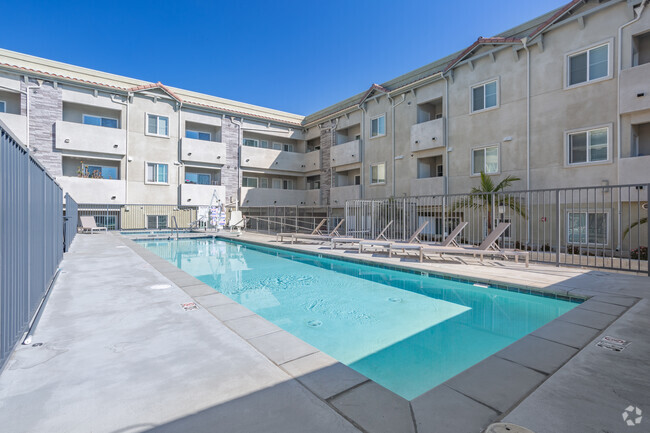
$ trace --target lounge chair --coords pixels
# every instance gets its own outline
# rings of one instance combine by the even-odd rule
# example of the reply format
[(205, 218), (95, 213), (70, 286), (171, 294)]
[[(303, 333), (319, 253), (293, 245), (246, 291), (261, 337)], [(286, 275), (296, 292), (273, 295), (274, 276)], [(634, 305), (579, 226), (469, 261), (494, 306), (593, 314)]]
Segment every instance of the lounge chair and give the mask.
[(400, 242), (395, 242), (388, 246), (390, 258), (394, 252), (405, 252), (408, 250), (418, 250), (420, 257), (420, 261), (422, 261), (422, 250), (427, 247), (431, 246), (446, 247), (460, 247), (456, 241), (456, 238), (468, 224), (468, 222), (462, 222), (456, 226), (443, 241), (439, 243), (435, 242), (406, 243)]
[(420, 261), (422, 262), (424, 257), (428, 254), (440, 254), (441, 258), (443, 254), (460, 255), (465, 255), (472, 254), (474, 257), (479, 256), (481, 264), (484, 256), (500, 256), (504, 258), (513, 257), (517, 264), (519, 257), (524, 257), (527, 268), (529, 265), (529, 252), (513, 250), (506, 250), (500, 249), (496, 242), (498, 239), (506, 230), (510, 225), (510, 223), (499, 223), (496, 228), (492, 231), (478, 247), (453, 247), (431, 246), (422, 248), (420, 252)]
[[(327, 218), (323, 218), (320, 222), (313, 230), (310, 234), (313, 235), (323, 235), (321, 231), (322, 226), (327, 222)], [(276, 234), (276, 241), (283, 241), (285, 236), (286, 237), (290, 238), (297, 233), (294, 232), (287, 232), (283, 233), (280, 233)]]
[(98, 227), (93, 216), (81, 216), (79, 217), (81, 224), (81, 233), (89, 233), (93, 234), (95, 232), (107, 231), (107, 227)]
[[(367, 240), (369, 241), (359, 241), (359, 253), (362, 253), (364, 251), (364, 247), (379, 247), (385, 249), (389, 249), (392, 244), (397, 243), (394, 241)], [(412, 244), (416, 242), (421, 243), (421, 242), (418, 236), (422, 232), (429, 222), (425, 221), (412, 235), (406, 243)]]
[[(360, 242), (365, 240), (363, 238), (353, 237), (347, 237), (335, 237), (331, 239), (331, 249), (335, 249), (337, 245), (351, 243), (355, 243)], [(381, 240), (382, 238), (386, 241), (389, 240), (385, 237), (385, 233), (392, 224), (394, 220), (391, 220), (383, 229), (379, 234), (374, 240), (377, 241)]]
[(330, 233), (326, 235), (310, 234), (306, 234), (294, 233), (291, 237), (291, 244), (293, 244), (300, 239), (304, 240), (323, 241), (331, 240), (334, 237), (339, 237), (341, 236), (338, 230), (342, 225), (345, 219), (341, 219), (339, 222)]

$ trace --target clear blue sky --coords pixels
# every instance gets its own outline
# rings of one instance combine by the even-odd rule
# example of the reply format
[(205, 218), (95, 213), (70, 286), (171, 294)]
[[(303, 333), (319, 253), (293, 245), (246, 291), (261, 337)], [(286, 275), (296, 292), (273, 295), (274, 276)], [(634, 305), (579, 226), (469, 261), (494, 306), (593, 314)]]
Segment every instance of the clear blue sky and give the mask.
[(312, 113), (367, 89), (373, 82), (381, 83), (468, 46), (480, 36), (489, 37), (565, 4), (569, 0), (503, 0), (496, 2), (481, 0), (454, 1), (418, 0), (243, 1), (210, 1), (52, 1), (3, 1), (1, 47), (72, 64), (191, 90), (304, 115)]

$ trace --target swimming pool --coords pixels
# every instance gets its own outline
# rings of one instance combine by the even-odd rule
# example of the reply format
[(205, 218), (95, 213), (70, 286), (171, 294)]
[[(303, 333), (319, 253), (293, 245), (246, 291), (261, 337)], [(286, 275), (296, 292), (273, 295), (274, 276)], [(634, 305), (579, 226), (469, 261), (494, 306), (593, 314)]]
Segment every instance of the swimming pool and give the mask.
[(573, 302), (536, 296), (388, 269), (226, 240), (199, 238), (174, 241), (158, 240), (144, 240), (138, 241), (148, 249), (263, 317), (403, 397), (410, 400), (466, 369), (576, 306)]

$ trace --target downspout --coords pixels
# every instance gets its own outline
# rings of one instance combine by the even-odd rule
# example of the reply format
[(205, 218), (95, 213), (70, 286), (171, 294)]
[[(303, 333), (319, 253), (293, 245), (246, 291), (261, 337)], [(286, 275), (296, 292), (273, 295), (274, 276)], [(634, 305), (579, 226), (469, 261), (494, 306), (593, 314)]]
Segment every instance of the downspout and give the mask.
[(128, 151), (129, 135), (129, 103), (132, 92), (127, 93), (127, 94), (124, 102), (114, 99), (118, 95), (111, 94), (111, 98), (112, 102), (122, 105), (126, 106), (125, 121), (125, 152), (126, 160), (124, 166), (124, 179), (125, 197), (124, 204), (128, 204), (128, 177), (129, 155)]
[(182, 205), (181, 188), (182, 182), (181, 171), (183, 169), (182, 156), (182, 105), (183, 105), (182, 101), (177, 101), (178, 118), (177, 137), (178, 135), (177, 151), (179, 166), (178, 164), (177, 177), (178, 184), (177, 187), (177, 202), (180, 207)]
[(392, 192), (391, 196), (395, 198), (396, 190), (396, 164), (395, 159), (396, 155), (396, 151), (395, 116), (395, 107), (396, 107), (404, 102), (406, 97), (406, 93), (402, 93), (402, 100), (396, 104), (394, 103), (394, 99), (387, 95), (388, 98), (391, 103), (391, 120), (392, 152)]
[(364, 104), (360, 105), (362, 112), (361, 133), (360, 152), (361, 170), (360, 168), (361, 182), (361, 199), (363, 199), (365, 194), (365, 189), (366, 185), (365, 180), (365, 134), (366, 130), (365, 125), (365, 120), (367, 113)]
[[(630, 21), (622, 25), (618, 29), (618, 38), (619, 44), (617, 68), (617, 158), (616, 163), (617, 181), (617, 185), (620, 185), (620, 161), (622, 154), (622, 127), (621, 129), (622, 118), (620, 104), (620, 74), (622, 70), (622, 55), (623, 49), (622, 32), (624, 28), (638, 21), (641, 17), (648, 0), (644, 0), (639, 7), (637, 16)], [(617, 202), (617, 224), (618, 228), (617, 233), (617, 245), (616, 249), (620, 251), (622, 244), (622, 209), (620, 193)]]
[(238, 124), (233, 115), (230, 118), (232, 124), (237, 125), (238, 127), (237, 155), (237, 187), (236, 189), (237, 193), (237, 197), (235, 203), (235, 211), (239, 211), (239, 205), (241, 198), (241, 148), (242, 138), (243, 118)]
[(449, 119), (448, 107), (449, 89), (449, 85), (448, 80), (444, 74), (441, 75), (445, 82), (445, 97), (443, 103), (444, 132), (445, 148), (445, 162), (443, 171), (444, 175), (444, 187), (445, 195), (449, 194), (449, 131)]
[[(526, 212), (528, 216), (526, 225), (527, 231), (527, 245), (531, 236), (530, 207), (530, 192), (531, 187), (530, 170), (531, 136), (530, 129), (531, 95), (531, 85), (530, 87), (531, 76), (530, 65), (531, 67), (529, 46), (527, 46), (528, 38), (524, 37), (521, 41), (526, 53), (526, 184), (527, 196), (526, 205), (527, 209)], [(559, 202), (555, 204), (559, 207)]]

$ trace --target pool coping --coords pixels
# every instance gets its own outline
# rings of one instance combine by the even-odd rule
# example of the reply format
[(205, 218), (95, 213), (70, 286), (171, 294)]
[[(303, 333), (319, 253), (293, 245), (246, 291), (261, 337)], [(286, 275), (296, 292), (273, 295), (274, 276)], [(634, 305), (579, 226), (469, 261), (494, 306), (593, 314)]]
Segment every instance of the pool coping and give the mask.
[[(405, 399), (339, 362), (229, 298), (137, 243), (134, 238), (117, 234), (133, 251), (192, 298), (199, 307), (205, 309), (268, 359), (342, 416), (362, 431), (376, 432), (473, 431), (480, 431), (493, 422), (500, 420), (629, 309), (640, 299), (632, 297), (615, 302), (588, 298), (568, 312), (412, 400)], [(239, 242), (350, 261), (412, 273), (421, 274), (420, 270), (403, 266), (384, 266), (378, 263), (282, 246), (247, 240)], [(550, 293), (563, 295), (561, 290), (545, 291), (533, 288), (545, 297)], [(451, 274), (437, 272), (427, 272), (437, 277), (453, 279)], [(234, 240), (229, 236), (206, 234), (204, 238), (222, 238)], [(456, 279), (467, 282), (487, 282), (465, 279)], [(149, 241), (162, 239), (142, 238)]]

